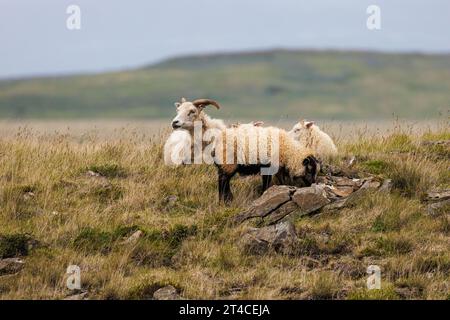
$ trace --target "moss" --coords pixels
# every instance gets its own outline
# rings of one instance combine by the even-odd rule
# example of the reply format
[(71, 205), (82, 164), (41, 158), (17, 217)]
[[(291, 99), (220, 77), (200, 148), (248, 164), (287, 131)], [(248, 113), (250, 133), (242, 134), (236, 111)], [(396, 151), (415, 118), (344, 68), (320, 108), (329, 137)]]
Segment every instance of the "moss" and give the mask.
[(370, 160), (366, 161), (361, 164), (362, 168), (369, 172), (369, 173), (376, 174), (381, 174), (385, 172), (385, 171), (389, 166), (390, 165), (386, 162), (382, 160)]
[(12, 234), (10, 235), (0, 235), (0, 258), (7, 258), (19, 256), (24, 256), (28, 255), (28, 245), (30, 240), (30, 236), (23, 234)]

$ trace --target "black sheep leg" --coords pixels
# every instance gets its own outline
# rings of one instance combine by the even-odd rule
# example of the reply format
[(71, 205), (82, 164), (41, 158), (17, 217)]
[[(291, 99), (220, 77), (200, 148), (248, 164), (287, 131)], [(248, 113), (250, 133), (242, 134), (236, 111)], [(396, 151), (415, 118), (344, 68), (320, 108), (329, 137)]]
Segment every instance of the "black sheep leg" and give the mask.
[(268, 189), (271, 185), (272, 179), (272, 175), (262, 175), (262, 192), (263, 192)]
[(233, 197), (232, 192), (231, 194), (230, 184), (231, 176), (222, 172), (219, 172), (218, 175), (219, 201), (221, 202), (228, 203), (232, 201)]

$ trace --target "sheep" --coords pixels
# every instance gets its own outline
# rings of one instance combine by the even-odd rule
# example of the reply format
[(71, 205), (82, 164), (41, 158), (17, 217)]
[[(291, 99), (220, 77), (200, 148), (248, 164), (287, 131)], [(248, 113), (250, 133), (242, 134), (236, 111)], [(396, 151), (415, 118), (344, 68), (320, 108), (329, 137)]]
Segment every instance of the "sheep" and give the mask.
[(260, 127), (264, 125), (264, 122), (262, 121), (252, 121), (254, 122), (243, 124), (242, 124), (238, 122), (231, 125), (231, 128), (236, 128), (244, 126), (250, 127), (257, 126), (255, 127)]
[(292, 138), (300, 142), (304, 146), (313, 150), (315, 154), (319, 157), (326, 157), (336, 155), (338, 151), (333, 141), (330, 136), (321, 130), (313, 121), (301, 120), (288, 133)]
[(164, 160), (166, 164), (171, 165), (176, 165), (187, 164), (191, 163), (191, 154), (192, 138), (189, 131), (183, 129), (179, 129), (173, 131), (168, 138), (164, 146)]
[[(226, 125), (224, 124), (223, 120), (210, 118), (203, 110), (207, 105), (212, 105), (219, 109), (221, 108), (216, 101), (209, 99), (197, 99), (192, 102), (188, 101), (183, 97), (180, 102), (176, 102), (177, 113), (176, 117), (172, 120), (172, 128), (174, 129), (174, 134), (170, 136), (166, 143), (167, 147), (165, 150), (169, 155), (172, 154), (175, 160), (173, 164), (188, 164), (192, 162), (191, 159), (194, 158), (194, 163), (201, 163), (201, 153), (206, 146), (206, 142), (203, 138), (205, 132), (213, 130), (220, 131), (226, 129)], [(190, 139), (187, 139), (186, 132), (190, 134)], [(175, 133), (180, 130), (184, 130), (184, 133)], [(176, 142), (177, 138), (180, 141)]]
[(198, 99), (191, 102), (187, 101), (185, 98), (181, 98), (181, 102), (176, 102), (175, 105), (177, 109), (177, 115), (172, 121), (172, 128), (177, 129), (181, 128), (190, 131), (192, 136), (194, 130), (195, 124), (197, 121), (201, 122), (203, 130), (208, 130), (213, 128), (221, 130), (225, 129), (226, 125), (224, 124), (223, 120), (210, 118), (203, 110), (206, 106), (211, 105), (215, 106), (217, 109), (221, 109), (219, 105), (216, 101), (209, 99)]
[(303, 186), (309, 186), (316, 181), (317, 174), (320, 170), (320, 165), (312, 152), (290, 137), (285, 130), (273, 127), (240, 126), (236, 128), (229, 128), (221, 132), (221, 137), (217, 140), (214, 151), (214, 161), (218, 171), (218, 180), (219, 202), (230, 202), (233, 197), (230, 187), (230, 180), (237, 172), (241, 175), (254, 175), (260, 173), (262, 177), (262, 189), (263, 193), (271, 184), (273, 174), (282, 184), (287, 177), (296, 183), (300, 182)]

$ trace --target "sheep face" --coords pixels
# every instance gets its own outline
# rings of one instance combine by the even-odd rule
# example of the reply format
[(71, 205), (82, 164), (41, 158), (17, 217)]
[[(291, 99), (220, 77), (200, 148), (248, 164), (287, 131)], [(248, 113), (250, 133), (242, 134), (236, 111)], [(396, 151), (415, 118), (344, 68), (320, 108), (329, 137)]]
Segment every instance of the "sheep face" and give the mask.
[(177, 113), (176, 117), (172, 120), (172, 128), (176, 129), (183, 128), (181, 129), (192, 130), (194, 127), (194, 122), (199, 120), (199, 116), (201, 111), (191, 102), (183, 101), (183, 99), (181, 103), (176, 102), (175, 106), (177, 107)]
[(181, 98), (181, 102), (176, 102), (175, 105), (177, 109), (177, 116), (173, 119), (172, 123), (172, 127), (175, 129), (183, 128), (181, 129), (193, 130), (196, 121), (200, 121), (203, 116), (203, 119), (206, 115), (201, 112), (207, 106), (211, 105), (220, 110), (219, 104), (215, 101), (210, 99), (197, 99), (192, 102), (187, 101), (185, 98)]
[(300, 186), (309, 186), (316, 182), (317, 176), (320, 170), (320, 163), (314, 156), (310, 155), (303, 160), (302, 164), (302, 168), (299, 172), (295, 172), (292, 177), (294, 184)]
[(314, 125), (313, 121), (302, 120), (296, 124), (292, 129), (292, 130), (288, 132), (289, 136), (295, 140), (299, 141), (303, 138), (309, 135)]

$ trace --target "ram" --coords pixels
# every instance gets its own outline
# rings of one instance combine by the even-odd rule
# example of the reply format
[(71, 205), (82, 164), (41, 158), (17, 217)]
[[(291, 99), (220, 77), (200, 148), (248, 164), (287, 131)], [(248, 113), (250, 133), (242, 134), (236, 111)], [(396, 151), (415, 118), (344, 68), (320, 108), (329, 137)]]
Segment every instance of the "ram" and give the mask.
[(230, 186), (230, 180), (237, 172), (241, 175), (251, 175), (262, 174), (262, 191), (266, 190), (272, 183), (272, 177), (275, 175), (280, 183), (291, 182), (296, 185), (308, 186), (316, 181), (317, 174), (320, 170), (320, 164), (311, 151), (290, 137), (286, 131), (274, 127), (240, 126), (236, 128), (230, 128), (223, 130), (215, 146), (214, 153), (214, 160), (218, 170), (218, 182), (219, 200), (225, 202), (231, 201), (233, 197)]
[(198, 99), (191, 102), (182, 97), (181, 102), (176, 102), (177, 114), (173, 120), (171, 125), (174, 130), (166, 141), (164, 148), (164, 155), (166, 164), (188, 164), (192, 163), (192, 159), (196, 160), (194, 155), (200, 155), (207, 144), (204, 138), (205, 132), (214, 130), (217, 131), (224, 130), (226, 127), (223, 121), (219, 119), (212, 119), (204, 112), (204, 108), (209, 105), (214, 105), (217, 109), (221, 109), (219, 105), (216, 101), (209, 99)]
[(170, 165), (178, 165), (187, 164), (191, 163), (192, 154), (191, 150), (192, 144), (192, 138), (189, 131), (183, 129), (179, 129), (173, 131), (169, 136), (165, 143), (164, 148), (164, 158), (165, 164)]
[(332, 156), (337, 154), (337, 148), (334, 143), (330, 136), (321, 130), (313, 121), (302, 120), (295, 124), (292, 130), (287, 133), (293, 138), (301, 143), (304, 147), (309, 148), (319, 157), (325, 157)]

